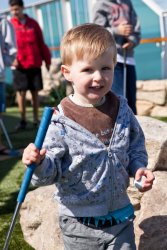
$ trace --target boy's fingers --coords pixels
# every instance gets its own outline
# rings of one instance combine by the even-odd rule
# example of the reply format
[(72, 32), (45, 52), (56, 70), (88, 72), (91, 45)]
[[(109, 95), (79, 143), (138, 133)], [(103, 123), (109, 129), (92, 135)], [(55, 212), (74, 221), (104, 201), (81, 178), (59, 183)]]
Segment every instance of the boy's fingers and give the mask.
[(155, 178), (153, 173), (149, 170), (145, 170), (146, 182), (147, 183), (153, 183), (153, 182)]
[(137, 181), (139, 181), (144, 174), (144, 170), (146, 169), (142, 168), (140, 169), (136, 172), (135, 179)]
[(46, 149), (44, 148), (40, 150), (40, 155), (43, 156), (46, 154)]

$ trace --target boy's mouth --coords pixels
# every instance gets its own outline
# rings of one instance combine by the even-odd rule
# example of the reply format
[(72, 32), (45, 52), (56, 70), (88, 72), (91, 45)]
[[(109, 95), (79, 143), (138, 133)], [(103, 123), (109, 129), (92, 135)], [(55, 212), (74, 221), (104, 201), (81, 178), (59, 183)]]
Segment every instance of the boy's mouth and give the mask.
[(103, 88), (103, 86), (91, 86), (90, 89), (99, 89)]

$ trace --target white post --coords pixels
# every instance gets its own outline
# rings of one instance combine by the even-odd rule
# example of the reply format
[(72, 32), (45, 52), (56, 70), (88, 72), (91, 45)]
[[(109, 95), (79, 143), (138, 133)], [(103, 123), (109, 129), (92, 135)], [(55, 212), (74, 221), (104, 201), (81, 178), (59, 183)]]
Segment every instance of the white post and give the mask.
[[(167, 42), (163, 41), (161, 44), (162, 51), (161, 52), (161, 65), (162, 79), (166, 79), (167, 77)], [(160, 17), (160, 25), (161, 37), (167, 37), (167, 15), (164, 14), (166, 13), (162, 13), (162, 15)]]

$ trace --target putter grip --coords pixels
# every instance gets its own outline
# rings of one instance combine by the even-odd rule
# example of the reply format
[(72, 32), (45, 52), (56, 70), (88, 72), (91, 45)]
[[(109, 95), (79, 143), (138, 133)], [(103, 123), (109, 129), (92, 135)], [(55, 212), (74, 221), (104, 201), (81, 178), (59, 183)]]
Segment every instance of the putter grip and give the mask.
[[(46, 135), (47, 130), (51, 120), (52, 115), (54, 111), (54, 109), (49, 107), (45, 107), (40, 124), (36, 137), (35, 142), (34, 141), (35, 146), (39, 149), (41, 149), (44, 139)], [(29, 185), (34, 171), (36, 167), (36, 164), (32, 164), (28, 165), (23, 179), (19, 193), (17, 199), (18, 202), (21, 203), (24, 201)]]

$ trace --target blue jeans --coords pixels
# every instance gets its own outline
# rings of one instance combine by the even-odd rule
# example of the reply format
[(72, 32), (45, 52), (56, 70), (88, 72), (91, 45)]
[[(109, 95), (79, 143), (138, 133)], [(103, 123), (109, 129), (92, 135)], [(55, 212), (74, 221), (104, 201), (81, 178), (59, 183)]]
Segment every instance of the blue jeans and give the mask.
[(5, 83), (4, 82), (0, 82), (0, 113), (3, 112), (5, 112), (6, 106), (6, 93), (5, 88), (6, 90), (5, 85)]
[[(136, 73), (135, 66), (131, 65), (126, 65), (126, 97), (128, 101), (128, 104), (131, 108), (135, 115), (136, 113)], [(122, 63), (117, 63), (117, 64), (114, 71), (114, 77), (112, 87), (112, 91), (117, 95), (123, 95), (124, 86), (124, 64)]]

